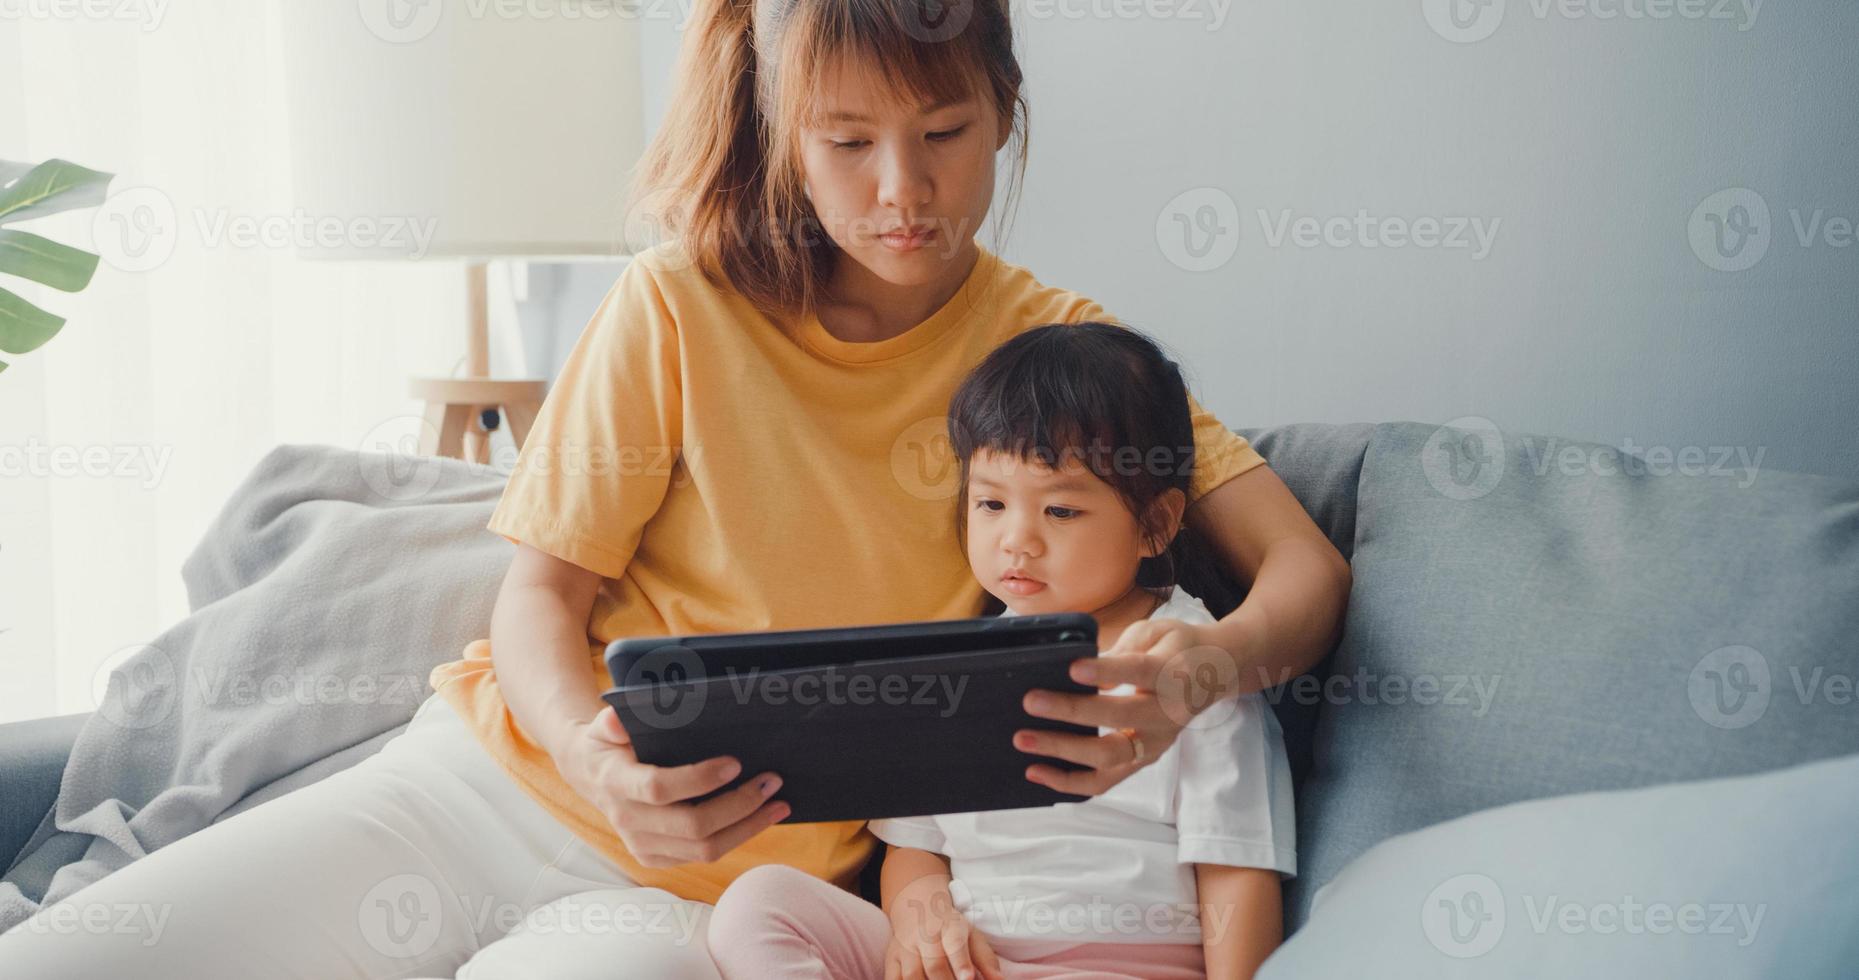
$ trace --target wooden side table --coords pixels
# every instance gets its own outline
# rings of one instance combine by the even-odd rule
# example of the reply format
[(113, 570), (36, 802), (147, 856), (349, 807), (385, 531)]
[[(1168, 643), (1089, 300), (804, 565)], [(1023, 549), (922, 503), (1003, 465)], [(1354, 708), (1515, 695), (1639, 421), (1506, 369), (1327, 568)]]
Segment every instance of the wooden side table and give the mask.
[(479, 378), (414, 378), (408, 387), (411, 395), (426, 402), (419, 453), (489, 463), (490, 432), (506, 421), (514, 445), (520, 450), (546, 396), (546, 382), (539, 380), (495, 380)]

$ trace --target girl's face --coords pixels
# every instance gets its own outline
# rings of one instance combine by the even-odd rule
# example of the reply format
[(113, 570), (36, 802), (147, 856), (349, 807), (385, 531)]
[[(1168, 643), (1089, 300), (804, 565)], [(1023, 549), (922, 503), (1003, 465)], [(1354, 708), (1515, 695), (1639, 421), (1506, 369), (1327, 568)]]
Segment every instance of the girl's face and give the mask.
[(967, 487), (967, 551), (972, 570), (984, 587), (1017, 613), (1098, 612), (1132, 591), (1141, 559), (1159, 553), (1145, 543), (1137, 521), (1114, 490), (1073, 455), (1063, 456), (1059, 470), (1011, 455), (981, 449), (972, 459)]
[(800, 157), (807, 193), (830, 238), (850, 258), (886, 282), (902, 287), (930, 285), (946, 278), (948, 264), (967, 257), (992, 200), (996, 154), (1011, 133), (989, 101), (974, 97), (944, 106), (897, 107), (872, 88), (875, 73), (853, 71), (842, 61), (824, 75), (820, 93), (822, 122), (800, 130)]

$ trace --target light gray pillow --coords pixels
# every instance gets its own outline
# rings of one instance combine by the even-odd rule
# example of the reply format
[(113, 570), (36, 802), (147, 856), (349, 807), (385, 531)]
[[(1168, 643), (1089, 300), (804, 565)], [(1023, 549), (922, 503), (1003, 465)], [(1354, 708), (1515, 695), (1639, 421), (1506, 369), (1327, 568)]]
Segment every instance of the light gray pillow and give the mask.
[(1496, 807), (1383, 841), (1349, 864), (1316, 895), (1308, 921), (1265, 963), (1260, 980), (1345, 977), (1407, 978), (1476, 977), (1790, 978), (1850, 980), (1859, 958), (1859, 754), (1754, 775), (1551, 798)]

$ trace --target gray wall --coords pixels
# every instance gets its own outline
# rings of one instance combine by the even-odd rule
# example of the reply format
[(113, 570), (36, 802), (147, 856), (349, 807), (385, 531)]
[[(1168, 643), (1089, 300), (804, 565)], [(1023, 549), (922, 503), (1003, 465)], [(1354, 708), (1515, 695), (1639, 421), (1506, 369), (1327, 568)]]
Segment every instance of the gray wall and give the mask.
[[(1540, 7), (1544, 0), (1494, 0), (1465, 36), (1422, 0), (1219, 6), (1208, 0), (1149, 3), (1179, 16), (1117, 17), (1109, 0), (1027, 0), (1016, 5), (1034, 124), (1025, 195), (1003, 253), (1048, 282), (1079, 290), (1170, 344), (1195, 376), (1203, 399), (1231, 425), (1485, 417), (1503, 429), (1665, 449), (1732, 447), (1766, 468), (1859, 476), (1859, 244), (1859, 4), (1834, 1), (1728, 5), (1609, 0)], [(613, 273), (593, 266), (570, 272), (554, 326), (563, 355)], [(1466, 248), (1405, 244), (1387, 219), (1468, 219)], [(676, 25), (650, 23), (645, 70), (656, 121), (674, 53)], [(1756, 230), (1736, 259), (1762, 258), (1738, 272), (1718, 253), (1711, 216)], [(1278, 228), (1285, 217), (1349, 222), (1306, 239)], [(1770, 212), (1765, 222), (1749, 197), (1706, 200), (1731, 187), (1752, 190)], [(1797, 238), (1819, 210), (1822, 219), (1810, 244)], [(1489, 251), (1471, 237), (1482, 225)]]

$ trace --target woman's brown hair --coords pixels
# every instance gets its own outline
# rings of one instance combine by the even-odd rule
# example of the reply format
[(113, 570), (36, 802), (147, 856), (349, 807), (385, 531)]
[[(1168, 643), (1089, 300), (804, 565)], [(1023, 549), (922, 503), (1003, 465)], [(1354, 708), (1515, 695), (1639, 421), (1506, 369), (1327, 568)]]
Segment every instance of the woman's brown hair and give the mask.
[(1015, 168), (1003, 214), (1010, 213), (1025, 170), (1026, 108), (1006, 0), (699, 0), (686, 30), (673, 92), (663, 124), (646, 151), (630, 195), (628, 239), (642, 223), (679, 242), (686, 256), (712, 283), (730, 286), (773, 317), (811, 312), (832, 276), (838, 253), (806, 196), (799, 152), (799, 130), (816, 117), (819, 80), (835, 62), (863, 75), (870, 89), (912, 108), (977, 96), (994, 105), (1001, 120), (1011, 120)]

